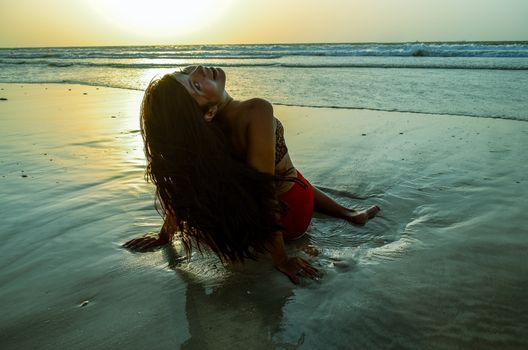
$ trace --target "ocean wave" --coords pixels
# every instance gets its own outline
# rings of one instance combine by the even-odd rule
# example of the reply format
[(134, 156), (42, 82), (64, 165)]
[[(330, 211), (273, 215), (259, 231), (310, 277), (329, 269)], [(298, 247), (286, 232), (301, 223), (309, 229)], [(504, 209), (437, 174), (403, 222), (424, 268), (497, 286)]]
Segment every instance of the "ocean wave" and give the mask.
[[(402, 69), (457, 69), (480, 70), (528, 70), (528, 60), (524, 62), (499, 61), (495, 63), (489, 63), (465, 61), (449, 62), (419, 62), (414, 63), (404, 62), (392, 62), (388, 63), (372, 62), (350, 63), (346, 62), (340, 63), (291, 63), (269, 62), (255, 62), (251, 61), (243, 62), (200, 62), (201, 65), (210, 66), (233, 67), (265, 67), (318, 69), (322, 68), (331, 69), (354, 68)], [(129, 69), (174, 68), (195, 65), (198, 63), (192, 61), (186, 62), (170, 63), (156, 63), (152, 62), (140, 63), (136, 62), (130, 63), (109, 63), (87, 62), (63, 61), (37, 60), (0, 60), (0, 65), (40, 65), (57, 68), (74, 67), (87, 67), (106, 68)]]
[[(126, 69), (137, 68), (141, 69), (156, 68), (166, 68), (183, 67), (192, 65), (196, 65), (196, 62), (188, 61), (190, 62), (166, 63), (140, 63), (136, 62), (132, 63), (109, 63), (87, 62), (82, 62), (68, 61), (64, 62), (58, 61), (36, 60), (0, 60), (0, 64), (11, 65), (42, 65), (52, 67), (80, 67), (119, 68)], [(221, 67), (261, 67), (276, 66), (279, 64), (273, 63), (252, 63), (251, 61), (247, 63), (222, 63)], [(201, 63), (200, 64), (209, 66), (212, 65), (218, 65), (218, 63)]]
[(246, 59), (275, 59), (282, 58), (283, 55), (274, 54), (258, 53), (247, 54), (231, 53), (214, 54), (210, 53), (206, 54), (200, 53), (146, 53), (121, 53), (117, 52), (111, 53), (94, 53), (86, 52), (82, 53), (42, 54), (22, 53), (24, 54), (3, 54), (0, 50), (0, 59), (25, 60), (36, 60), (46, 58), (53, 58), (63, 60), (75, 60), (98, 59), (221, 59), (225, 60)]
[(46, 58), (69, 59), (212, 59), (272, 59), (301, 56), (308, 57), (449, 57), (499, 57), (508, 58), (512, 57), (523, 58), (528, 57), (528, 42), (480, 42), (440, 43), (391, 43), (309, 44), (236, 45), (206, 45), (184, 46), (148, 46), (126, 47), (94, 47), (72, 48), (28, 48), (0, 49), (0, 59), (39, 59)]

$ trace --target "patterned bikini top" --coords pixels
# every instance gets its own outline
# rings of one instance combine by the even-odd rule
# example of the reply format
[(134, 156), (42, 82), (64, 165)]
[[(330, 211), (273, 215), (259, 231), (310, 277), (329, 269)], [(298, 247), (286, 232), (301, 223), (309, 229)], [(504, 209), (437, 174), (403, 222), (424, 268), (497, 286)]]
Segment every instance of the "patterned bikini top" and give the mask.
[(282, 159), (285, 156), (288, 151), (285, 141), (284, 136), (284, 129), (282, 123), (276, 118), (275, 117), (276, 124), (276, 128), (275, 135), (276, 139), (275, 150), (275, 165), (277, 165)]

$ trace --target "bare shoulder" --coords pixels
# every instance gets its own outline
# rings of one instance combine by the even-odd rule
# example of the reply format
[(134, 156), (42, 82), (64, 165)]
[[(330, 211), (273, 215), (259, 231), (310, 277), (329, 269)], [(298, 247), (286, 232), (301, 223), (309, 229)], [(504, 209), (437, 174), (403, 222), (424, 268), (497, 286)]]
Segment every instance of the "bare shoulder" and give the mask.
[(273, 107), (271, 103), (267, 100), (262, 98), (253, 98), (246, 101), (245, 101), (247, 104), (247, 108), (256, 111), (262, 111), (271, 112), (273, 111)]
[(268, 101), (264, 99), (260, 98), (254, 98), (249, 100), (245, 101), (245, 114), (249, 125), (260, 125), (258, 126), (269, 125), (274, 126), (273, 108), (272, 104)]

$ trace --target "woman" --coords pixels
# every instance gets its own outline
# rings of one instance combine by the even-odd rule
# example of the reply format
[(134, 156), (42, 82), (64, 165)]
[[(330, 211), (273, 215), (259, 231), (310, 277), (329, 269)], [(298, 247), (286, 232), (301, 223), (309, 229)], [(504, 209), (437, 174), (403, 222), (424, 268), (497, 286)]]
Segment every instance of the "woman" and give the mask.
[(310, 222), (314, 210), (361, 225), (376, 215), (380, 209), (376, 206), (359, 212), (341, 206), (310, 184), (293, 165), (285, 145), (282, 124), (274, 117), (272, 105), (267, 101), (258, 98), (242, 101), (234, 100), (225, 90), (226, 75), (221, 68), (187, 67), (187, 68), (153, 81), (146, 90), (141, 108), (141, 127), (147, 161), (146, 178), (154, 183), (165, 221), (159, 235), (148, 235), (126, 242), (123, 246), (133, 250), (144, 251), (169, 243), (177, 230), (189, 255), (192, 247), (208, 247), (224, 262), (242, 261), (247, 258), (254, 258), (260, 253), (269, 252), (275, 267), (297, 284), (300, 277), (314, 277), (318, 271), (305, 260), (298, 257), (288, 257), (284, 248), (284, 240), (298, 238), (304, 234)]

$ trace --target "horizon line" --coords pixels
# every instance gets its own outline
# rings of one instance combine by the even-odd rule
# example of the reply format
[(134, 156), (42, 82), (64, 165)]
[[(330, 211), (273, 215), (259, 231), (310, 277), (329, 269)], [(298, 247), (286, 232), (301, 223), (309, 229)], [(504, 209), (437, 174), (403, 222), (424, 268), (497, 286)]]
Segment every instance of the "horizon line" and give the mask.
[(187, 44), (135, 44), (113, 45), (84, 45), (70, 46), (66, 45), (48, 46), (0, 46), (0, 49), (32, 49), (55, 48), (105, 48), (128, 47), (134, 47), (163, 46), (167, 47), (172, 46), (188, 47), (197, 46), (257, 46), (280, 45), (311, 45), (332, 44), (336, 45), (343, 44), (384, 44), (388, 45), (420, 43), (424, 44), (445, 43), (457, 44), (458, 43), (472, 43), (495, 44), (511, 43), (512, 44), (528, 44), (528, 40), (458, 40), (436, 41), (417, 41), (395, 41), (377, 42), (373, 41), (341, 42), (279, 42), (271, 43), (231, 43), (215, 44), (209, 43)]

